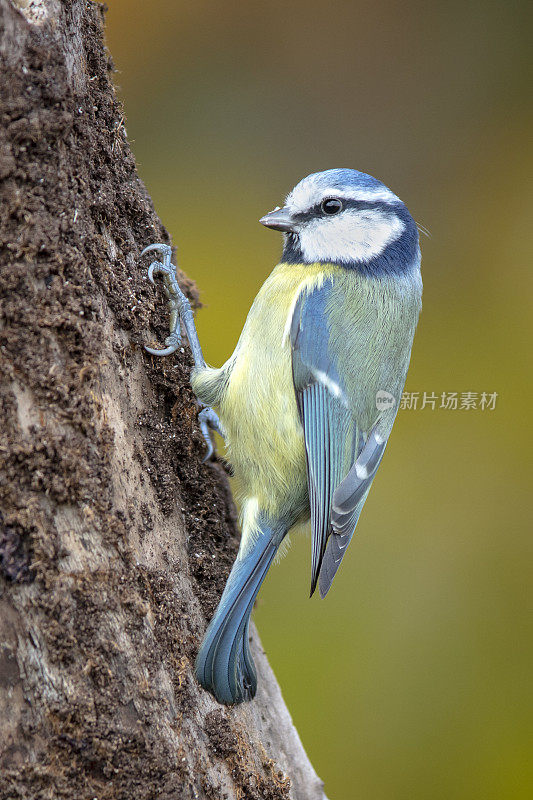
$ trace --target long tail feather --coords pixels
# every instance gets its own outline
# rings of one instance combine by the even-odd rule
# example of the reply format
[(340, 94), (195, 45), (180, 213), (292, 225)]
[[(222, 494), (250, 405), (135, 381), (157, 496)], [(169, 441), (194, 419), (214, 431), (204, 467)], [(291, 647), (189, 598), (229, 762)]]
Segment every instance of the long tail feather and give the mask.
[(328, 540), (326, 551), (323, 558), (320, 570), (319, 581), (319, 587), (320, 597), (324, 599), (329, 590), (352, 538), (364, 503), (363, 499), (352, 513), (348, 524), (346, 524), (345, 533), (340, 533), (332, 532)]
[(213, 694), (219, 702), (229, 705), (252, 699), (256, 693), (257, 681), (255, 669), (248, 642), (248, 632), (251, 610), (260, 587), (284, 535), (265, 525), (261, 525), (251, 544), (238, 557), (231, 572), (218, 607), (206, 633), (196, 661), (196, 676), (201, 685)]

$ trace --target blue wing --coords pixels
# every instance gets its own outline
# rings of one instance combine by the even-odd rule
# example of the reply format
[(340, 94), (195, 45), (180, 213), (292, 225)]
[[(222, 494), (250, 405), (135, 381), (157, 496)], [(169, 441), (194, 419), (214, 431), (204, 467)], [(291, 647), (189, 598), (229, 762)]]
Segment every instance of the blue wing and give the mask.
[(296, 304), (290, 331), (293, 379), (306, 448), (308, 488), (310, 501), (312, 536), (312, 560), (311, 595), (320, 576), (319, 588), (322, 598), (327, 593), (352, 536), (372, 481), (384, 451), (385, 443), (374, 430), (366, 432), (360, 430), (334, 355), (329, 346), (330, 335), (327, 311), (327, 302), (331, 284), (327, 284), (307, 295), (303, 292)]

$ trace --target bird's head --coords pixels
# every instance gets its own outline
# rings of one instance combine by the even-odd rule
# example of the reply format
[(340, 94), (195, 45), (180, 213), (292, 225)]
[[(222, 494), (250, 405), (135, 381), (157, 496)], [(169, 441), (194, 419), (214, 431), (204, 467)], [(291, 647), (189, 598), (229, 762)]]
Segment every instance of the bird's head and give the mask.
[(261, 218), (260, 222), (267, 227), (281, 231), (286, 235), (282, 261), (290, 263), (332, 263), (376, 276), (402, 274), (418, 268), (419, 256), (418, 230), (414, 221), (402, 201), (380, 181), (367, 174), (351, 169), (332, 169), (310, 175), (299, 182), (287, 197), (283, 208), (278, 208)]

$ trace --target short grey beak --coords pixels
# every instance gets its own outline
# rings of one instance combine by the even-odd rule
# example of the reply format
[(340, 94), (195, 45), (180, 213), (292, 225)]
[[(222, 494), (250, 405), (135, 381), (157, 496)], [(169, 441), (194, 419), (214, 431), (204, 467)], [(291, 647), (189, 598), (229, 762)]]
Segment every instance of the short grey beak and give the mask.
[(294, 230), (294, 221), (288, 207), (283, 207), (270, 212), (260, 219), (260, 223), (269, 228), (285, 232), (290, 232)]

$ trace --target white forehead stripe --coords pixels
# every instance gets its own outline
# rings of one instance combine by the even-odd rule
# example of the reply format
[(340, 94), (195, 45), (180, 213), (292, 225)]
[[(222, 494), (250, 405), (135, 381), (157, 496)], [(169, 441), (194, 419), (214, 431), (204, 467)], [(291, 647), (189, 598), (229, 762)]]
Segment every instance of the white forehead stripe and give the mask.
[(336, 194), (332, 194), (332, 196), (338, 196), (342, 198), (351, 199), (363, 202), (382, 202), (391, 204), (401, 202), (399, 198), (391, 191), (385, 187), (378, 187), (374, 189), (366, 189), (362, 188), (351, 191), (343, 191)]
[(374, 188), (356, 187), (345, 189), (325, 186), (322, 180), (308, 178), (296, 186), (286, 198), (286, 204), (293, 212), (305, 212), (326, 198), (333, 197), (362, 202), (380, 202), (392, 204), (401, 202), (399, 198), (385, 186), (379, 186)]

